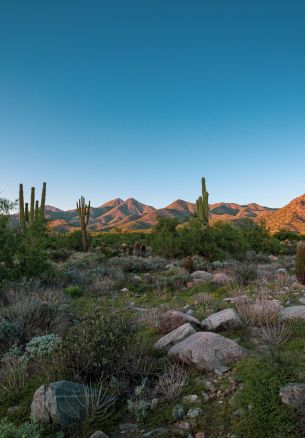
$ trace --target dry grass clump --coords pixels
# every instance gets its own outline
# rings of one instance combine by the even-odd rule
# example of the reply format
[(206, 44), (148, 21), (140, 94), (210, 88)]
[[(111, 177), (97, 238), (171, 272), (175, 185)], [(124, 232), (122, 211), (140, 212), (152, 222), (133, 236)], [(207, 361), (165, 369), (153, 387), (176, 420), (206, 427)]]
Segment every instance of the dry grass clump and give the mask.
[(105, 276), (105, 277), (100, 276), (95, 278), (94, 278), (92, 282), (89, 286), (87, 290), (89, 295), (96, 295), (100, 296), (101, 295), (105, 295), (115, 290), (116, 285), (116, 281), (110, 277)]
[(266, 320), (265, 324), (261, 328), (263, 341), (266, 341), (269, 346), (272, 353), (276, 353), (283, 344), (290, 338), (291, 334), (291, 327), (289, 323), (282, 321), (276, 320), (272, 322)]
[(6, 289), (2, 298), (5, 304), (0, 311), (0, 352), (4, 352), (11, 346), (15, 344), (23, 346), (34, 337), (51, 333), (62, 335), (70, 324), (71, 315), (69, 315), (69, 309), (65, 302), (66, 298), (61, 289), (55, 288), (46, 288), (37, 283), (30, 282), (22, 284), (12, 284)]
[(254, 263), (249, 260), (246, 260), (241, 262), (239, 261), (234, 261), (230, 263), (231, 271), (234, 279), (237, 284), (244, 286), (248, 285), (253, 282), (258, 278), (257, 264)]
[(155, 390), (156, 395), (162, 396), (165, 400), (169, 401), (173, 400), (179, 396), (187, 384), (189, 380), (187, 371), (183, 368), (176, 362), (171, 362), (166, 365), (163, 373), (159, 377)]
[(150, 309), (139, 313), (138, 316), (137, 320), (140, 325), (144, 325), (148, 328), (153, 329), (157, 328), (157, 327), (162, 315), (168, 310), (170, 309), (170, 306), (167, 306), (163, 305), (165, 306)]

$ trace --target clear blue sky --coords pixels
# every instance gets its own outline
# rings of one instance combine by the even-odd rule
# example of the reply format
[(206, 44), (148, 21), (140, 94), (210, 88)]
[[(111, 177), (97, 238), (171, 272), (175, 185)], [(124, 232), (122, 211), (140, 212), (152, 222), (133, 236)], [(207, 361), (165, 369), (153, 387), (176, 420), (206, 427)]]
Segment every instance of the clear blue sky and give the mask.
[(253, 1), (237, 0), (38, 0), (0, 0), (0, 195), (12, 198), (17, 198), (19, 182), (23, 182), (29, 191), (30, 185), (40, 186), (44, 179), (48, 184), (48, 203), (63, 208), (73, 208), (78, 197), (84, 194), (95, 206), (115, 197), (132, 197), (158, 207), (164, 206), (178, 198), (193, 201), (199, 193), (201, 176), (206, 175), (211, 202), (228, 201), (243, 203), (256, 202), (271, 206), (281, 206), (305, 191), (305, 1), (257, 0)]

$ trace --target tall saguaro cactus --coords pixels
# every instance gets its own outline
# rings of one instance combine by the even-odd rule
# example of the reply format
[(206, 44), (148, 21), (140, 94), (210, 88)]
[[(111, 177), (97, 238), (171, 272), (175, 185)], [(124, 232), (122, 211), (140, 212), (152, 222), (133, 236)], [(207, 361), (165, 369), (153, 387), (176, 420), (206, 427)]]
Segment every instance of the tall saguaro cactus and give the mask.
[(24, 232), (27, 227), (39, 222), (43, 222), (45, 219), (45, 210), (46, 188), (46, 183), (44, 182), (43, 184), (41, 200), (41, 207), (39, 207), (39, 201), (35, 199), (35, 187), (32, 187), (31, 190), (30, 204), (28, 203), (24, 203), (24, 199), (23, 184), (19, 184), (19, 219), (21, 228)]
[(27, 206), (25, 211), (24, 199), (23, 184), (20, 184), (19, 187), (19, 220), (22, 231), (26, 229), (26, 212), (28, 212), (28, 208)]
[(89, 245), (88, 237), (87, 226), (89, 222), (90, 214), (90, 200), (88, 204), (86, 204), (84, 196), (82, 196), (76, 204), (78, 213), (80, 218), (80, 223), (82, 235), (82, 238), (83, 250), (87, 252)]
[(209, 207), (208, 200), (209, 194), (206, 189), (206, 184), (205, 179), (206, 178), (202, 177), (202, 194), (196, 201), (196, 207), (198, 216), (204, 226), (208, 226), (209, 224)]

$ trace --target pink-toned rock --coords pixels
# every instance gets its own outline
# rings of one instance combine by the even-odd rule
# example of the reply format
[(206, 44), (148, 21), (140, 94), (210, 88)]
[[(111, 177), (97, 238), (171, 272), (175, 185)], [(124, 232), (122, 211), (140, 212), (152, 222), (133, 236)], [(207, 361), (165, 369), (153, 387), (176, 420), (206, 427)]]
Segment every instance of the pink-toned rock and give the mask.
[(205, 438), (205, 433), (203, 432), (199, 432), (195, 433), (195, 438)]
[(205, 371), (214, 371), (218, 370), (223, 371), (228, 369), (233, 364), (249, 354), (249, 351), (239, 345), (234, 341), (212, 332), (198, 332), (175, 345), (169, 350), (168, 354), (171, 359), (176, 360), (190, 366), (194, 366), (199, 369)]
[(186, 323), (190, 323), (192, 325), (196, 327), (200, 326), (199, 320), (192, 316), (188, 314), (181, 312), (173, 310), (169, 310), (163, 314), (159, 322), (158, 327), (158, 332), (161, 334), (167, 334), (171, 332), (182, 325)]
[(224, 272), (219, 272), (213, 275), (213, 281), (217, 283), (223, 284), (227, 284), (232, 282), (232, 278), (229, 276)]

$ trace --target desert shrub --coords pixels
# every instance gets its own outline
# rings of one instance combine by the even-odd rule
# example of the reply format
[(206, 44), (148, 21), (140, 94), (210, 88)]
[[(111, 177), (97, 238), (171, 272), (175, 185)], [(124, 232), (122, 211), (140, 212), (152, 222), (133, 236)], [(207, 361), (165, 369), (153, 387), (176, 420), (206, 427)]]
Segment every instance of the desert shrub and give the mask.
[(238, 285), (242, 285), (244, 286), (249, 284), (253, 282), (258, 278), (258, 274), (257, 265), (254, 263), (248, 260), (243, 260), (245, 261), (235, 261), (230, 264), (231, 269), (234, 279)]
[(67, 248), (61, 248), (57, 249), (52, 249), (48, 250), (48, 252), (50, 259), (56, 262), (64, 262), (71, 256), (72, 252)]
[(151, 257), (147, 258), (135, 257), (116, 257), (109, 260), (108, 266), (112, 265), (121, 267), (121, 269), (125, 272), (137, 273), (158, 271), (164, 269), (166, 265), (166, 261), (159, 257)]
[(282, 438), (299, 436), (296, 429), (296, 418), (293, 412), (282, 403), (279, 396), (280, 386), (290, 381), (294, 381), (295, 376), (291, 368), (260, 358), (249, 358), (241, 361), (236, 368), (236, 373), (239, 379), (242, 383), (242, 387), (234, 397), (236, 401), (236, 408), (242, 409), (244, 413), (237, 422), (236, 427), (236, 431), (245, 436), (256, 438), (267, 437), (278, 437)]
[(101, 306), (87, 311), (82, 321), (71, 329), (63, 341), (62, 349), (59, 353), (59, 361), (61, 355), (68, 373), (73, 378), (82, 380), (95, 379), (103, 373), (108, 376), (120, 371), (122, 364), (122, 356), (129, 346), (135, 329), (134, 323), (126, 310), (116, 309), (106, 304)]
[(274, 234), (274, 237), (279, 240), (282, 241), (288, 240), (291, 241), (298, 241), (302, 239), (302, 236), (298, 233), (296, 231), (292, 231), (283, 229), (284, 230), (280, 230)]
[(150, 404), (146, 399), (146, 392), (145, 381), (143, 381), (142, 384), (136, 387), (134, 393), (133, 398), (127, 401), (128, 405), (128, 409), (138, 422), (140, 422), (144, 420), (148, 413), (149, 408)]
[(5, 289), (3, 298), (7, 304), (0, 309), (0, 352), (5, 352), (11, 345), (25, 346), (33, 337), (54, 333), (59, 335), (63, 334), (70, 323), (69, 309), (63, 305), (65, 299), (60, 289), (42, 287), (38, 282), (28, 282), (24, 283), (7, 285)]
[(165, 365), (163, 373), (160, 375), (155, 388), (155, 394), (163, 397), (166, 401), (171, 401), (178, 397), (182, 392), (187, 384), (189, 380), (187, 370), (183, 368), (178, 364), (174, 362), (170, 362)]
[(164, 257), (176, 257), (182, 255), (182, 251), (181, 244), (178, 233), (177, 228), (179, 222), (178, 219), (174, 218), (159, 217), (156, 225), (150, 237), (150, 241), (153, 251), (157, 254)]
[(76, 286), (72, 285), (67, 287), (64, 289), (65, 294), (66, 294), (73, 298), (78, 298), (82, 296), (83, 292), (82, 288), (80, 286)]
[(28, 376), (27, 371), (27, 362), (20, 356), (15, 357), (6, 355), (8, 356), (2, 358), (2, 363), (0, 383), (0, 389), (1, 393), (0, 400), (11, 399), (16, 398), (25, 387), (27, 380)]
[(25, 348), (25, 355), (29, 358), (40, 358), (44, 356), (48, 356), (52, 354), (60, 345), (62, 340), (58, 335), (54, 334), (48, 334), (50, 335), (39, 336), (32, 339), (28, 342)]
[[(42, 438), (44, 433), (43, 427), (35, 422), (28, 422), (24, 423), (19, 426), (17, 426), (5, 418), (0, 421), (0, 434), (1, 438)], [(56, 438), (60, 438), (59, 433)], [(63, 435), (60, 436), (63, 438)]]

